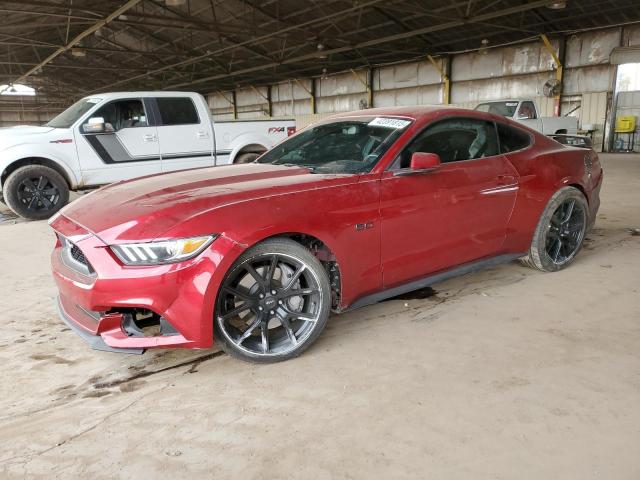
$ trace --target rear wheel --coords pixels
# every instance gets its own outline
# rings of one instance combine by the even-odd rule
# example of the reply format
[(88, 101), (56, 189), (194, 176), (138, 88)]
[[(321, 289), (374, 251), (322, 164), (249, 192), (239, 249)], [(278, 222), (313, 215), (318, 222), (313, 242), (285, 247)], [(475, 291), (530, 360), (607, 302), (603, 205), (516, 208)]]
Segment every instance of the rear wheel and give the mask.
[(216, 339), (227, 353), (244, 360), (262, 363), (271, 363), (285, 360), (298, 356), (316, 340), (326, 325), (331, 303), (330, 286), (323, 266), (308, 250), (296, 242), (285, 238), (268, 240), (250, 249), (239, 258), (227, 274), (219, 291), (214, 322)]
[(3, 187), (4, 196), (7, 204), (14, 212), (22, 217), (33, 220), (39, 220), (48, 218), (63, 207), (68, 202), (69, 194), (69, 189), (65, 180), (57, 171), (42, 165), (28, 165), (19, 168), (10, 174)]
[(239, 164), (250, 163), (256, 160), (261, 154), (259, 153), (246, 153), (238, 155), (236, 158), (234, 163)]
[(588, 224), (588, 204), (582, 192), (572, 187), (564, 187), (554, 194), (544, 211), (535, 232), (528, 255), (521, 261), (526, 265), (539, 270), (550, 272), (559, 270), (569, 265), (573, 260), (582, 247)]

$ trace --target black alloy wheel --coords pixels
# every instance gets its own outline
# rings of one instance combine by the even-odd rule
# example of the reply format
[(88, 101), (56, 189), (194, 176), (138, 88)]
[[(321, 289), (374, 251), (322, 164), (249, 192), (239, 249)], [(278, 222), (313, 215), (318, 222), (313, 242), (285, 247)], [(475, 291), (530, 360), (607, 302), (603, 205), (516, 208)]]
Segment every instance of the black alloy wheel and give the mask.
[(3, 192), (8, 206), (17, 214), (27, 219), (38, 220), (49, 218), (66, 204), (69, 198), (69, 186), (64, 178), (55, 170), (44, 165), (34, 164), (21, 167), (10, 174), (3, 186)]
[(552, 216), (549, 224), (546, 239), (545, 251), (553, 263), (560, 265), (565, 263), (574, 256), (582, 243), (587, 223), (587, 216), (585, 211), (583, 205), (573, 198), (569, 198), (562, 203), (556, 210)]
[(217, 339), (222, 341), (223, 347), (227, 352), (246, 360), (266, 363), (284, 360), (298, 355), (312, 343), (324, 328), (330, 308), (330, 294), (326, 274), (320, 262), (303, 246), (289, 239), (273, 239), (260, 244), (243, 255), (226, 276), (218, 295), (215, 324)]
[(25, 178), (19, 183), (17, 193), (18, 199), (29, 211), (34, 212), (50, 211), (55, 209), (58, 201), (60, 200), (60, 194), (59, 190), (51, 181), (47, 176), (39, 175), (41, 176)]
[(554, 193), (544, 210), (534, 232), (530, 248), (526, 256), (521, 259), (522, 263), (532, 268), (548, 272), (557, 271), (571, 264), (582, 247), (589, 223), (589, 211), (586, 197), (581, 191), (574, 187), (563, 187)]

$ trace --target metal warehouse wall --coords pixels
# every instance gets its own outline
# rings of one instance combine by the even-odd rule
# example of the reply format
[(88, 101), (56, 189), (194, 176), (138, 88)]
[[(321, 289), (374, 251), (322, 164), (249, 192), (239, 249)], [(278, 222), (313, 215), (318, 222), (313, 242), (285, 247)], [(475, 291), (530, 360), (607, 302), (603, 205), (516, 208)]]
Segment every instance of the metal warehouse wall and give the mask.
[(28, 124), (39, 125), (45, 123), (59, 112), (53, 112), (41, 110), (39, 111), (21, 110), (10, 109), (12, 110), (3, 110), (0, 106), (0, 127), (15, 125), (21, 125)]
[[(437, 59), (445, 72), (449, 67), (451, 82), (451, 104), (471, 108), (483, 101), (519, 97), (530, 97), (537, 101), (543, 115), (553, 115), (553, 99), (543, 96), (542, 89), (546, 80), (555, 78), (554, 61), (540, 40), (528, 43), (454, 55), (446, 59)], [(564, 75), (561, 113), (566, 114), (578, 107), (571, 115), (578, 116), (581, 125), (594, 124), (597, 128), (594, 143), (600, 150), (607, 131), (608, 112), (615, 79), (615, 67), (608, 62), (612, 50), (619, 46), (640, 45), (640, 25), (631, 27), (606, 29), (567, 36), (564, 40)], [(295, 117), (299, 128), (337, 112), (355, 110), (368, 107), (367, 70), (361, 70), (311, 79), (299, 79), (271, 86), (272, 117)], [(372, 75), (373, 107), (424, 104), (442, 104), (444, 100), (444, 85), (440, 73), (429, 60), (373, 68)], [(268, 114), (268, 87), (237, 89), (236, 94), (237, 118), (265, 118)], [(217, 92), (207, 96), (215, 119), (233, 119), (232, 93), (228, 92)], [(556, 39), (551, 42), (557, 51), (561, 40)], [(312, 92), (315, 99), (315, 114), (311, 96)]]
[[(337, 112), (356, 110), (368, 107), (407, 105), (444, 103), (445, 88), (440, 71), (427, 59), (421, 61), (395, 64), (367, 70), (350, 71), (321, 77), (296, 79), (270, 86), (240, 88), (233, 92), (212, 92), (206, 96), (214, 119), (249, 119), (274, 117), (278, 118), (296, 118), (298, 129)], [(435, 60), (442, 71), (447, 71), (451, 79), (450, 103), (472, 109), (478, 102), (513, 97), (531, 97), (537, 101), (543, 115), (553, 115), (553, 100), (542, 95), (542, 87), (545, 81), (555, 77), (553, 59), (540, 40), (524, 44), (488, 49), (484, 53), (474, 52), (462, 53)], [(597, 129), (594, 144), (600, 148), (609, 132), (611, 101), (616, 68), (608, 62), (614, 47), (640, 45), (640, 24), (570, 35), (564, 38), (564, 83), (561, 109), (562, 115), (580, 107), (571, 114), (579, 117), (581, 125), (595, 124)], [(53, 116), (53, 112), (44, 110), (32, 111), (25, 104), (25, 109), (0, 110), (0, 126), (16, 124), (41, 124)], [(555, 39), (551, 42), (557, 50), (561, 40)], [(373, 86), (370, 94), (366, 88), (369, 84)], [(317, 69), (322, 70), (321, 59)]]

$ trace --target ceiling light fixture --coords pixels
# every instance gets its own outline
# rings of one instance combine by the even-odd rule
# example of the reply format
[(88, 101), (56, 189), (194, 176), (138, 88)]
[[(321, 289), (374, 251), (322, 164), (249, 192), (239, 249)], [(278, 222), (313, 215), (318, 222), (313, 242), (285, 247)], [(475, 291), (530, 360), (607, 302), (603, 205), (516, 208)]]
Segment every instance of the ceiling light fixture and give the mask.
[(325, 46), (323, 43), (319, 42), (317, 45), (318, 54), (318, 58), (325, 59), (327, 58), (327, 55), (324, 51), (326, 47)]
[(554, 10), (559, 10), (564, 9), (568, 6), (566, 1), (555, 1), (546, 6), (548, 7), (547, 8)]
[(481, 40), (481, 46), (479, 50), (478, 51), (479, 54), (485, 55), (489, 52), (488, 51), (489, 40), (485, 38)]

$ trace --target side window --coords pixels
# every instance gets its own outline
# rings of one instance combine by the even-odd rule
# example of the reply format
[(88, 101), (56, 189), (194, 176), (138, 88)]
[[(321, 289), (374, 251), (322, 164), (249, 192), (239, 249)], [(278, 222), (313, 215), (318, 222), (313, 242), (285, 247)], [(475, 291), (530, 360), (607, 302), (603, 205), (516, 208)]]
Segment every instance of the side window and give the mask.
[(525, 101), (521, 103), (521, 105), (517, 117), (519, 119), (535, 119), (537, 118), (535, 106), (532, 101)]
[(466, 118), (453, 118), (437, 122), (429, 126), (414, 139), (401, 153), (400, 168), (409, 168), (411, 156), (416, 152), (433, 153), (439, 154), (442, 163), (475, 159), (498, 155), (498, 145), (495, 127), (493, 122), (478, 119)]
[(129, 99), (125, 100), (115, 101), (104, 106), (94, 113), (91, 117), (104, 117), (105, 124), (109, 124), (116, 131), (126, 128), (140, 127), (144, 127), (148, 126), (147, 119), (142, 101), (135, 99)]
[(500, 142), (500, 153), (507, 153), (526, 148), (531, 144), (531, 138), (529, 134), (521, 130), (498, 122), (497, 125), (498, 134)]
[(199, 120), (195, 106), (190, 98), (182, 97), (175, 98), (167, 97), (160, 97), (156, 99), (162, 122), (162, 125), (166, 126), (175, 125), (198, 124)]

